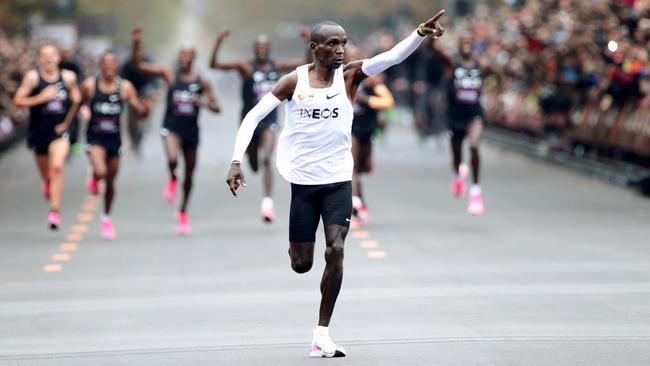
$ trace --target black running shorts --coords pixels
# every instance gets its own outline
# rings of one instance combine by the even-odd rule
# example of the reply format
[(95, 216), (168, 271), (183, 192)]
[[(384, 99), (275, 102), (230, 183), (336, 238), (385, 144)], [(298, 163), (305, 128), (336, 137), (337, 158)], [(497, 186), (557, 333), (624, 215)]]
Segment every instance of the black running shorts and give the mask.
[(483, 122), (483, 116), (482, 109), (478, 106), (471, 105), (466, 107), (458, 106), (450, 107), (448, 113), (449, 113), (448, 120), (448, 126), (454, 138), (464, 139), (467, 133), (467, 128), (475, 121)]
[(70, 140), (70, 136), (67, 132), (62, 135), (57, 135), (53, 132), (49, 133), (35, 133), (29, 132), (27, 139), (28, 148), (34, 151), (35, 155), (45, 155), (49, 154), (49, 147), (51, 143), (58, 139)]
[(197, 151), (199, 143), (199, 131), (194, 129), (181, 130), (179, 129), (172, 129), (163, 127), (160, 131), (161, 136), (164, 138), (171, 133), (173, 133), (179, 137), (181, 141), (181, 145), (183, 152), (188, 152)]
[(87, 136), (87, 143), (85, 148), (86, 152), (90, 152), (94, 146), (99, 146), (105, 149), (107, 158), (111, 159), (119, 157), (121, 153), (121, 139), (119, 134), (117, 135), (97, 136)]
[(291, 184), (292, 195), (291, 200), (289, 232), (290, 230), (290, 242), (304, 242), (311, 243), (315, 242), (318, 227), (321, 216), (325, 227), (333, 225), (337, 225), (349, 227), (352, 213), (352, 186), (350, 181), (320, 185), (307, 185)]
[(448, 127), (454, 138), (463, 139), (466, 137), (468, 131), (467, 130), (470, 125), (476, 121), (483, 123), (482, 117), (477, 115), (470, 118), (464, 119), (450, 119), (448, 123), (449, 123)]
[(372, 141), (378, 124), (371, 125), (358, 123), (355, 120), (352, 127), (352, 135), (357, 138), (358, 142), (361, 144), (370, 144)]

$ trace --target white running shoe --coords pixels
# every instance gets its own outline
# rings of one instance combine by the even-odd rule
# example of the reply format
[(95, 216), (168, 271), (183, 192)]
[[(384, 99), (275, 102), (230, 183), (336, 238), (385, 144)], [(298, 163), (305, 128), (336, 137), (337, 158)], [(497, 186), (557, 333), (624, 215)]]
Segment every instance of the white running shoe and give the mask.
[(320, 332), (315, 329), (314, 332), (314, 336), (310, 348), (310, 357), (315, 358), (322, 358), (345, 357), (346, 355), (345, 351), (342, 346), (337, 345), (332, 341), (327, 332)]

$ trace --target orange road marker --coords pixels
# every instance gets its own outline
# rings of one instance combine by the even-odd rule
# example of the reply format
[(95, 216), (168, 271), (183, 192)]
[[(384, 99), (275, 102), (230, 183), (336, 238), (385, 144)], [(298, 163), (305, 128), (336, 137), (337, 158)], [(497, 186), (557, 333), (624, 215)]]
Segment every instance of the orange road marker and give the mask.
[(75, 233), (71, 233), (67, 235), (66, 236), (66, 240), (70, 242), (77, 242), (82, 240), (83, 239), (83, 235), (81, 234)]
[(84, 222), (90, 222), (93, 220), (94, 216), (90, 213), (80, 213), (77, 218), (78, 218), (79, 221)]
[(375, 259), (381, 259), (386, 257), (386, 253), (383, 251), (369, 251), (367, 254), (368, 258)]
[(62, 251), (74, 251), (78, 249), (78, 244), (76, 243), (61, 243), (59, 246)]
[(88, 231), (88, 226), (84, 224), (76, 224), (71, 227), (71, 232), (80, 234), (85, 233)]
[(360, 247), (364, 249), (374, 249), (378, 247), (379, 245), (380, 244), (376, 241), (370, 240), (365, 240), (360, 242)]
[(48, 264), (43, 266), (43, 271), (48, 273), (57, 272), (61, 272), (63, 268), (60, 264)]
[(69, 261), (71, 257), (70, 254), (64, 253), (55, 253), (52, 258), (56, 262), (62, 262)]
[(369, 237), (369, 233), (368, 231), (360, 230), (358, 231), (356, 231), (352, 232), (352, 237), (358, 239), (365, 239)]

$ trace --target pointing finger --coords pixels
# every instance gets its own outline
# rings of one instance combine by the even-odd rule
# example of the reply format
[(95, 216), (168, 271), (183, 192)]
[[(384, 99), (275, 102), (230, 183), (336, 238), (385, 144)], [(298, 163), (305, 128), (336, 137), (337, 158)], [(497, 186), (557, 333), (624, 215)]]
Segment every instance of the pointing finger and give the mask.
[(436, 22), (440, 18), (446, 13), (446, 10), (442, 9), (444, 10), (441, 10), (435, 15), (431, 19), (431, 21)]

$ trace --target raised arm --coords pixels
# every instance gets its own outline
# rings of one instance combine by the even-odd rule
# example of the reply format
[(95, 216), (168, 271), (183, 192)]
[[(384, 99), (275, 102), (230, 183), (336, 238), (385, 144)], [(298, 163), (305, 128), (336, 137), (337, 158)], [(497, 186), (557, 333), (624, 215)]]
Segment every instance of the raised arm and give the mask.
[(295, 70), (299, 66), (309, 63), (311, 61), (310, 58), (311, 53), (308, 50), (306, 54), (303, 59), (295, 58), (297, 59), (277, 60), (275, 63), (275, 65), (278, 70), (285, 71)]
[(132, 60), (134, 68), (138, 71), (144, 74), (160, 77), (164, 79), (165, 83), (169, 86), (173, 84), (174, 74), (171, 68), (150, 63), (144, 61), (142, 55), (142, 41), (143, 29), (140, 27), (133, 29), (132, 36)]
[(386, 85), (382, 81), (377, 75), (373, 77), (369, 77), (366, 81), (369, 87), (373, 89), (375, 95), (367, 97), (367, 103), (370, 108), (377, 110), (386, 110), (392, 108), (394, 105), (394, 99), (392, 94)]
[(440, 58), (447, 68), (452, 66), (454, 62), (451, 56), (445, 52), (445, 51), (438, 47), (434, 44), (432, 44), (432, 51), (434, 55)]
[(80, 105), (83, 106), (88, 104), (90, 100), (94, 97), (95, 83), (95, 77), (88, 77), (82, 81), (80, 86), (81, 98)]
[(230, 30), (224, 28), (219, 34), (212, 50), (209, 67), (213, 69), (224, 70), (237, 70), (242, 78), (247, 79), (252, 75), (252, 68), (249, 62), (245, 60), (240, 60), (229, 62), (218, 62), (218, 53), (221, 46), (224, 41), (228, 38), (230, 34)]
[[(277, 60), (275, 64), (277, 68), (282, 71), (292, 71), (298, 67), (305, 64), (312, 62), (312, 56), (310, 51), (308, 47), (305, 47), (305, 54), (302, 58), (298, 58), (290, 60)], [(308, 30), (303, 30), (300, 34), (300, 36), (307, 45), (310, 40), (310, 35)]]
[(145, 116), (148, 112), (149, 106), (146, 104), (141, 102), (139, 98), (136, 90), (132, 83), (127, 80), (122, 80), (120, 93), (123, 100), (126, 100), (132, 110), (139, 116)]
[(237, 189), (241, 186), (246, 187), (245, 179), (240, 165), (246, 150), (257, 126), (265, 117), (279, 106), (283, 100), (290, 99), (294, 91), (297, 84), (297, 75), (295, 71), (282, 77), (275, 86), (272, 91), (265, 95), (247, 114), (244, 118), (237, 134), (231, 163), (231, 167), (227, 177), (226, 182), (234, 196), (237, 196)]
[(77, 83), (77, 78), (75, 73), (71, 71), (67, 70), (62, 70), (62, 78), (65, 85), (68, 90), (70, 99), (72, 104), (63, 122), (54, 127), (57, 134), (63, 134), (70, 126), (75, 119), (79, 110), (81, 101), (81, 93), (79, 87)]
[(91, 99), (94, 98), (95, 88), (95, 77), (88, 77), (84, 79), (80, 85), (81, 100), (79, 110), (80, 122), (85, 124), (89, 122), (92, 114), (89, 105)]
[(20, 85), (15, 94), (13, 102), (17, 108), (30, 108), (34, 106), (46, 103), (55, 98), (57, 91), (56, 86), (52, 85), (45, 88), (36, 96), (29, 96), (38, 84), (38, 72), (35, 70), (31, 70), (25, 74)]
[(349, 93), (353, 95), (352, 91), (356, 91), (359, 83), (369, 76), (375, 75), (380, 73), (392, 66), (402, 62), (417, 49), (426, 36), (430, 36), (436, 39), (440, 37), (444, 34), (444, 30), (437, 21), (445, 14), (445, 10), (441, 10), (435, 15), (427, 21), (423, 23), (407, 37), (392, 48), (369, 59), (357, 61), (350, 63), (345, 66), (346, 82), (349, 81)]
[(200, 107), (207, 107), (211, 111), (215, 113), (220, 113), (220, 107), (216, 96), (210, 84), (207, 80), (202, 79), (200, 80), (204, 95), (205, 95), (206, 101), (205, 101), (199, 96), (197, 103)]

